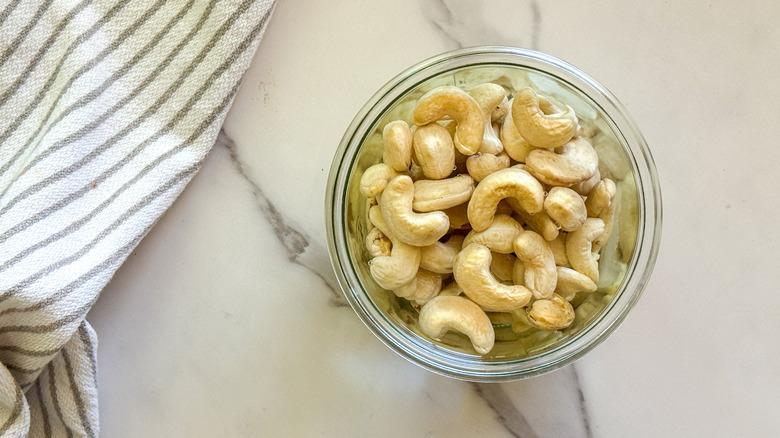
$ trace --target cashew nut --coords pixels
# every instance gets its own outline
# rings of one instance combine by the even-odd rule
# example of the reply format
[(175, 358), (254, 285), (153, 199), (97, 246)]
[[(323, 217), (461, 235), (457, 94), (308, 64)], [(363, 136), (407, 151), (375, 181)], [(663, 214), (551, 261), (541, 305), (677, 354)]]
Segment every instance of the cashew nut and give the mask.
[(543, 236), (547, 241), (551, 241), (557, 238), (559, 234), (559, 227), (549, 216), (544, 210), (543, 210), (531, 215), (518, 206), (514, 209), (516, 215), (532, 230)]
[(422, 126), (437, 121), (446, 115), (452, 117), (457, 124), (455, 134), (453, 138), (455, 147), (459, 149), (464, 155), (471, 155), (477, 152), (481, 146), (485, 124), (481, 110), (478, 104), (470, 95), (459, 88), (452, 86), (441, 86), (428, 92), (419, 99), (412, 115), (412, 121), (415, 125)]
[(412, 134), (409, 125), (405, 122), (401, 120), (396, 120), (387, 124), (383, 130), (383, 143), (384, 147), (383, 154), (383, 162), (399, 172), (408, 169), (411, 163), (412, 143)]
[(604, 224), (603, 220), (596, 218), (587, 218), (582, 227), (568, 235), (566, 241), (566, 246), (567, 256), (572, 268), (587, 276), (595, 282), (598, 282), (599, 274), (597, 259), (597, 254), (592, 253), (592, 242), (600, 235), (604, 232)]
[(595, 292), (597, 289), (597, 285), (587, 276), (573, 269), (559, 266), (557, 269), (558, 280), (556, 285), (555, 292), (560, 295), (566, 300), (571, 301), (578, 292)]
[[(506, 95), (505, 95), (500, 103), (495, 107), (491, 113), (490, 117), (492, 122), (496, 124), (500, 128), (507, 115), (509, 111), (510, 105), (509, 101)], [(500, 129), (496, 129), (494, 126), (494, 131), (498, 133)]]
[(585, 203), (589, 216), (598, 217), (604, 221), (604, 232), (593, 241), (593, 251), (597, 252), (601, 247), (605, 245), (612, 232), (616, 207), (615, 198), (618, 189), (612, 180), (605, 178), (596, 185), (592, 190)]
[(514, 265), (517, 258), (513, 254), (509, 253), (505, 254), (492, 251), (491, 256), (490, 272), (494, 275), (499, 282), (508, 282), (513, 283), (513, 277)]
[(464, 239), (463, 235), (453, 235), (445, 242), (436, 242), (432, 245), (421, 248), (421, 256), (420, 267), (433, 272), (441, 274), (447, 274), (452, 273), (454, 260), (457, 254), (463, 245)]
[(562, 187), (553, 187), (549, 192), (544, 202), (544, 210), (551, 219), (559, 225), (562, 230), (567, 231), (573, 231), (582, 226), (588, 214), (585, 203), (580, 195), (573, 190)]
[(419, 267), (421, 255), (420, 248), (407, 244), (397, 239), (383, 217), (381, 206), (375, 206), (370, 209), (369, 214), (371, 221), (391, 242), (391, 254), (387, 256), (378, 256), (369, 261), (370, 273), (379, 286), (388, 290), (394, 290), (410, 282), (416, 275)]
[(589, 179), (573, 185), (571, 187), (574, 191), (583, 196), (587, 196), (590, 192), (601, 180), (600, 171), (597, 169), (594, 175)]
[(497, 155), (503, 150), (503, 146), (492, 126), (492, 114), (506, 98), (506, 94), (504, 88), (499, 85), (491, 83), (485, 83), (477, 86), (470, 90), (468, 94), (472, 96), (478, 104), (482, 112), (485, 125), (482, 142), (479, 152)]
[(566, 252), (566, 248), (565, 244), (567, 236), (567, 233), (559, 233), (557, 237), (553, 240), (549, 240), (548, 243), (554, 255), (555, 261), (556, 266), (570, 267), (570, 266)]
[(483, 310), (475, 303), (465, 298), (457, 296), (437, 296), (422, 306), (419, 316), (419, 325), (422, 332), (438, 342), (448, 330), (455, 330), (469, 337), (476, 352), (480, 354), (487, 354), (493, 347), (495, 340), (495, 335), (491, 321)]
[(375, 227), (369, 231), (366, 237), (366, 247), (369, 253), (372, 257), (385, 256), (390, 256), (392, 244), (390, 240), (380, 229)]
[(439, 180), (420, 180), (414, 182), (414, 190), (413, 209), (419, 212), (427, 212), (446, 209), (452, 207), (465, 203), (469, 200), (476, 185), (474, 179), (468, 175), (458, 175), (453, 177)]
[(400, 287), (393, 290), (396, 295), (403, 298), (420, 303), (426, 302), (437, 295), (441, 289), (442, 283), (442, 275), (428, 271), (424, 269), (419, 269), (413, 279), (408, 283)]
[(385, 188), (389, 180), (391, 180), (399, 174), (391, 167), (384, 163), (378, 163), (366, 169), (360, 180), (360, 193), (366, 197), (374, 197), (381, 193)]
[(591, 178), (598, 169), (599, 158), (596, 152), (587, 140), (581, 137), (577, 137), (555, 150), (537, 149), (530, 152), (525, 161), (527, 170), (541, 182), (545, 184), (568, 187)]
[(557, 279), (557, 274), (554, 256), (546, 240), (538, 234), (532, 231), (524, 231), (514, 240), (513, 245), (517, 258), (523, 262), (525, 270), (524, 277), (524, 282), (525, 286), (531, 289), (536, 299), (549, 298), (555, 290)]
[(400, 175), (389, 181), (380, 200), (382, 208), (382, 215), (395, 236), (400, 240), (413, 246), (426, 246), (431, 245), (447, 233), (449, 226), (449, 220), (446, 214), (442, 212), (417, 213), (413, 212), (414, 187), (411, 178), (405, 175)]
[(512, 168), (508, 168), (497, 171), (480, 181), (473, 193), (468, 206), (468, 214), (473, 230), (483, 231), (489, 227), (493, 220), (498, 203), (505, 198), (515, 198), (520, 208), (530, 213), (536, 213), (543, 209), (544, 190), (541, 184), (526, 171)]
[(467, 172), (478, 182), (485, 178), (488, 175), (502, 169), (508, 168), (510, 165), (510, 159), (508, 155), (502, 152), (496, 155), (491, 153), (482, 153), (478, 152), (478, 153), (469, 157), (466, 161)]
[(470, 231), (463, 242), (463, 247), (471, 243), (476, 243), (487, 246), (492, 251), (504, 254), (509, 254), (513, 252), (513, 242), (523, 231), (522, 226), (508, 215), (502, 214), (496, 215), (491, 225), (486, 229), (482, 231), (478, 231), (474, 230)]
[(453, 141), (446, 129), (440, 125), (432, 122), (431, 124), (420, 126), (416, 129), (413, 135), (413, 148), (414, 160), (421, 168), (423, 173), (427, 178), (434, 179), (442, 179), (448, 177), (453, 171), (455, 167), (455, 159)]
[(491, 254), (490, 249), (483, 245), (472, 243), (463, 248), (454, 261), (453, 271), (454, 277), (466, 296), (485, 309), (491, 311), (506, 311), (527, 305), (533, 295), (530, 289), (523, 286), (513, 285), (502, 285), (490, 272)]
[(533, 89), (526, 87), (519, 90), (514, 97), (511, 111), (514, 124), (521, 136), (534, 146), (541, 148), (553, 148), (564, 145), (571, 140), (578, 130), (578, 121), (572, 109), (568, 106), (561, 112), (545, 114), (544, 109), (551, 109), (551, 105), (541, 105), (547, 108), (540, 108), (540, 98)]
[(511, 114), (511, 100), (509, 112), (506, 117), (505, 117), (499, 134), (505, 151), (513, 160), (520, 162), (525, 162), (527, 155), (536, 148), (529, 143), (520, 135), (515, 126)]
[(554, 293), (549, 299), (535, 300), (527, 314), (529, 322), (533, 325), (543, 330), (559, 330), (567, 327), (573, 322), (575, 315), (574, 310), (570, 303), (559, 295)]

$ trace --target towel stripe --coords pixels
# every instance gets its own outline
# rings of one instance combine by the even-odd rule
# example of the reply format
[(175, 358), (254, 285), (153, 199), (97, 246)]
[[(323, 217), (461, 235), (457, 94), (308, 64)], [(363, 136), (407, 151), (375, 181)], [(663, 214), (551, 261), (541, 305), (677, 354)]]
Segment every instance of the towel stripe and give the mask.
[(29, 33), (35, 27), (51, 5), (53, 1), (51, 0), (46, 0), (45, 2), (41, 3), (35, 14), (12, 42), (0, 55), (0, 67), (2, 67), (10, 56), (17, 50), (19, 46)]
[(51, 425), (49, 419), (50, 415), (48, 411), (41, 387), (41, 381), (35, 384), (37, 396), (39, 401), (39, 405), (42, 413), (41, 417), (43, 422), (44, 436), (48, 437), (52, 436), (52, 432)]
[(76, 383), (76, 378), (74, 375), (73, 366), (67, 349), (62, 350), (62, 357), (64, 361), (66, 373), (70, 384), (69, 386), (71, 391), (72, 396), (76, 404), (77, 410), (82, 428), (88, 437), (95, 437), (94, 431), (92, 430), (91, 425), (86, 416), (86, 410), (83, 397)]
[(5, 21), (8, 17), (15, 9), (21, 1), (22, 0), (14, 0), (14, 1), (10, 3), (4, 8), (2, 12), (0, 12), (0, 28), (5, 22)]

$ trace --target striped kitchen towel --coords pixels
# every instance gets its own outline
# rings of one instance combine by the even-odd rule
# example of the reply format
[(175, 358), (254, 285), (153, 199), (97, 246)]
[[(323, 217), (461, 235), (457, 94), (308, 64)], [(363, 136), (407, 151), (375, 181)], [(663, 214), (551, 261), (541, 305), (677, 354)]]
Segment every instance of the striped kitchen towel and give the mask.
[(0, 436), (98, 436), (96, 336), (84, 317), (112, 275), (195, 174), (215, 140), (223, 120), (273, 9), (274, 0), (0, 0)]

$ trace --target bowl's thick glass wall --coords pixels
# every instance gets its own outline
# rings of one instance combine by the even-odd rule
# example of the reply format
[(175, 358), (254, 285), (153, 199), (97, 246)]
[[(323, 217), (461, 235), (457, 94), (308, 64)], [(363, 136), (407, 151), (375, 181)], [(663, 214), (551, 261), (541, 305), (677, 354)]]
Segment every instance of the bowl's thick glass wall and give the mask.
[[(400, 74), (377, 92), (357, 115), (347, 130), (332, 164), (326, 196), (326, 217), (331, 258), (340, 284), (349, 302), (369, 329), (391, 348), (411, 361), (440, 374), (476, 381), (510, 380), (540, 374), (565, 365), (591, 349), (615, 329), (638, 299), (650, 275), (658, 249), (661, 225), (660, 190), (652, 158), (643, 138), (625, 109), (607, 90), (573, 66), (538, 52), (506, 47), (481, 47), (452, 52), (429, 59)], [(502, 84), (511, 93), (526, 84), (573, 107), (588, 134), (592, 135), (601, 159), (600, 171), (615, 181), (618, 187), (618, 209), (615, 230), (601, 254), (599, 291), (591, 295), (580, 294), (573, 303), (577, 308), (576, 324), (561, 332), (536, 332), (529, 336), (499, 341), (489, 355), (482, 357), (475, 355), (467, 339), (455, 333), (448, 334), (443, 341), (446, 347), (434, 343), (419, 331), (414, 311), (391, 293), (377, 286), (368, 272), (368, 255), (363, 241), (367, 232), (366, 201), (358, 192), (358, 183), (363, 171), (380, 160), (382, 154), (381, 131), (386, 123), (398, 119), (409, 120), (415, 101), (427, 91), (440, 85), (456, 85), (467, 89), (484, 81)]]

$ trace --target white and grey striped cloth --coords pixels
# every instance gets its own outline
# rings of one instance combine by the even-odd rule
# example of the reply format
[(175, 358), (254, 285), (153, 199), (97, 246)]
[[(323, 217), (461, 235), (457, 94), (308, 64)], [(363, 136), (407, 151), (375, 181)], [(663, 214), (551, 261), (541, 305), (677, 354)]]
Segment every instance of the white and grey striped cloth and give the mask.
[(0, 436), (98, 436), (98, 414), (96, 372), (96, 336), (84, 317), (116, 270), (194, 175), (215, 140), (223, 120), (273, 9), (274, 0), (0, 0)]

